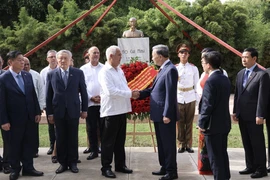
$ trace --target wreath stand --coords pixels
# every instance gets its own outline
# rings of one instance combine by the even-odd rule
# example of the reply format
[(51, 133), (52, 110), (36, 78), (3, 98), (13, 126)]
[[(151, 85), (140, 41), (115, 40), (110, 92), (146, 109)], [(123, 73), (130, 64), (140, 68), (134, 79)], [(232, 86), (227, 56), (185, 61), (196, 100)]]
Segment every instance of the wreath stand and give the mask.
[(152, 131), (152, 125), (150, 119), (148, 119), (148, 121), (150, 132), (136, 132), (136, 120), (133, 121), (133, 131), (131, 132), (126, 132), (126, 135), (132, 135), (133, 137), (133, 147), (135, 143), (135, 137), (138, 135), (151, 135), (153, 147), (154, 147), (154, 151), (156, 154), (156, 147), (154, 139), (155, 132)]

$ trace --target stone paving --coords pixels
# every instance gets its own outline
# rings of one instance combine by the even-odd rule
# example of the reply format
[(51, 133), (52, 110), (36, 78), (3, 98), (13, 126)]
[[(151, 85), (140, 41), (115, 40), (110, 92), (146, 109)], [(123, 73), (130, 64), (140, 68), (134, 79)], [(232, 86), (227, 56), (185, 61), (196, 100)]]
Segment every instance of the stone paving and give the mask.
[[(55, 170), (58, 168), (59, 164), (52, 164), (51, 161), (50, 156), (46, 154), (48, 148), (39, 148), (39, 157), (34, 159), (36, 169), (44, 172), (44, 176), (38, 177), (20, 176), (18, 180), (103, 180), (108, 179), (101, 175), (101, 171), (100, 170), (101, 166), (100, 157), (93, 160), (86, 160), (87, 154), (82, 153), (85, 148), (81, 147), (80, 146), (79, 151), (80, 159), (82, 162), (78, 164), (79, 173), (75, 174), (69, 171), (69, 170), (61, 174), (55, 174)], [(117, 180), (158, 180), (160, 176), (154, 176), (150, 173), (153, 171), (159, 170), (160, 167), (158, 162), (157, 155), (154, 151), (153, 147), (126, 147), (126, 162), (128, 167), (134, 171), (131, 175), (116, 172)], [(186, 152), (182, 154), (177, 154), (178, 172), (179, 180), (213, 180), (213, 176), (203, 176), (198, 174), (197, 167), (197, 150), (195, 147), (195, 153), (191, 154)], [(249, 175), (239, 175), (238, 171), (245, 169), (244, 153), (242, 148), (229, 148), (228, 150), (230, 159), (231, 177), (232, 180), (244, 180), (251, 179)], [(8, 180), (9, 176), (0, 172), (0, 180)], [(260, 179), (270, 179), (269, 176)], [(0, 153), (2, 150), (0, 147)], [(112, 169), (114, 171), (114, 165)]]

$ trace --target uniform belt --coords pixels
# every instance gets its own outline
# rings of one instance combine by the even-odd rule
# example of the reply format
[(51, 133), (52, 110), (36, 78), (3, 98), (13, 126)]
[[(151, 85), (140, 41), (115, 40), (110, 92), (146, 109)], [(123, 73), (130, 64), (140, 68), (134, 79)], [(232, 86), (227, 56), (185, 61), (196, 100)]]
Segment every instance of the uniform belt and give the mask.
[(179, 91), (186, 92), (194, 89), (192, 88), (194, 87), (190, 87), (188, 88), (178, 88)]

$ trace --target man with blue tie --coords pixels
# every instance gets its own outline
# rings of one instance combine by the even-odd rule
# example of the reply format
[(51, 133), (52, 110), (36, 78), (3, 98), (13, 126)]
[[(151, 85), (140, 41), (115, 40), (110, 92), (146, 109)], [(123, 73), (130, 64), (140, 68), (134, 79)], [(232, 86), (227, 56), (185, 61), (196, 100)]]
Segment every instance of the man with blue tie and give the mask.
[(242, 63), (245, 68), (240, 71), (237, 75), (236, 82), (236, 86), (234, 99), (233, 118), (236, 121), (238, 121), (245, 153), (246, 168), (238, 173), (243, 174), (251, 174), (251, 178), (259, 178), (267, 176), (266, 163), (266, 153), (265, 140), (263, 130), (264, 119), (267, 117), (267, 109), (269, 89), (269, 77), (267, 73), (263, 70), (259, 68), (256, 62), (258, 58), (258, 53), (256, 49), (252, 48), (246, 48), (242, 54)]
[(152, 60), (156, 65), (160, 66), (160, 70), (156, 78), (153, 83), (152, 87), (142, 91), (140, 91), (140, 99), (150, 96), (150, 117), (154, 124), (157, 142), (158, 150), (158, 155), (159, 161), (161, 168), (159, 171), (152, 172), (153, 175), (164, 175), (159, 180), (169, 180), (178, 178), (177, 170), (176, 153), (176, 122), (178, 118), (177, 90), (178, 74), (177, 70), (170, 60), (169, 57), (169, 48), (165, 45), (157, 45), (153, 47), (152, 56)]
[(42, 176), (44, 172), (36, 171), (33, 166), (33, 156), (35, 148), (34, 146), (35, 142), (34, 131), (36, 124), (40, 122), (41, 117), (41, 113), (38, 100), (35, 91), (31, 74), (22, 70), (24, 67), (24, 61), (22, 53), (18, 51), (12, 51), (7, 54), (8, 60), (10, 67), (8, 71), (3, 74), (0, 78), (0, 118), (1, 128), (9, 133), (9, 160), (11, 168), (10, 180), (14, 180), (18, 179), (22, 167), (22, 175), (27, 176)]
[[(65, 171), (69, 168), (73, 173), (78, 173), (77, 163), (78, 157), (78, 133), (79, 117), (84, 119), (87, 117), (88, 99), (86, 88), (84, 75), (82, 70), (76, 68), (70, 67), (70, 64), (72, 56), (71, 52), (67, 50), (61, 50), (56, 54), (56, 58), (58, 62), (58, 67), (48, 73), (47, 78), (46, 88), (47, 92), (46, 97), (46, 111), (48, 115), (48, 119), (50, 123), (55, 123), (56, 129), (56, 137), (57, 157), (60, 164), (59, 168), (56, 171), (57, 174)], [(79, 92), (81, 96), (81, 103), (80, 101)]]

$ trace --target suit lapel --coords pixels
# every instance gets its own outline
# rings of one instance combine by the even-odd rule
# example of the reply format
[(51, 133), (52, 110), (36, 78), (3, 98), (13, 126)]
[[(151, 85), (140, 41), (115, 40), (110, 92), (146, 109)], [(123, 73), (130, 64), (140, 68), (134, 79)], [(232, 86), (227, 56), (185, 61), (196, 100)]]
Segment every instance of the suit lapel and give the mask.
[(57, 77), (60, 81), (61, 85), (65, 88), (65, 85), (62, 78), (62, 73), (60, 68), (58, 68), (58, 70), (56, 72)]
[[(242, 86), (243, 90), (242, 88), (242, 92), (247, 88), (252, 80), (256, 77), (257, 73), (257, 65), (253, 70), (248, 79), (245, 87)], [(243, 71), (241, 79), (242, 77), (242, 80), (245, 72), (246, 71)]]
[(163, 75), (169, 65), (170, 63), (171, 65), (171, 62), (167, 62), (169, 63), (166, 63), (164, 67), (162, 69), (157, 75), (154, 82), (152, 87), (154, 87), (159, 78), (162, 76), (162, 73)]
[(14, 87), (21, 93), (23, 94), (23, 93), (16, 81), (13, 76), (11, 72), (10, 71), (6, 72), (10, 74), (9, 75), (10, 82), (13, 86)]
[(68, 77), (67, 88), (69, 84), (72, 80), (73, 74), (73, 68), (70, 67), (69, 70)]

